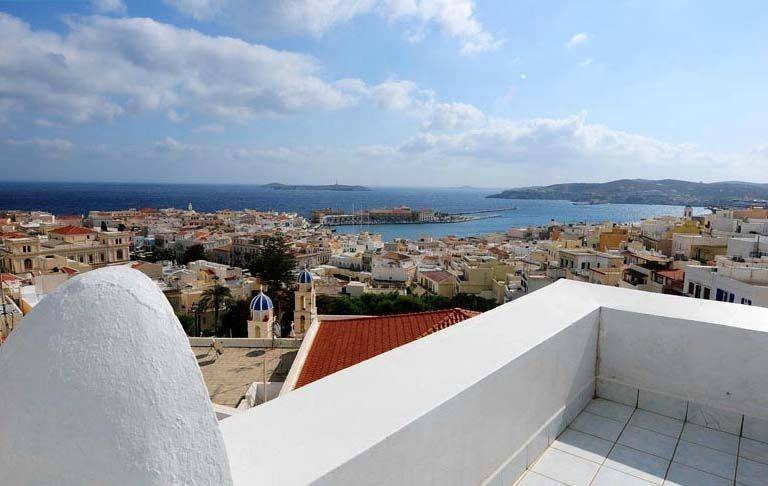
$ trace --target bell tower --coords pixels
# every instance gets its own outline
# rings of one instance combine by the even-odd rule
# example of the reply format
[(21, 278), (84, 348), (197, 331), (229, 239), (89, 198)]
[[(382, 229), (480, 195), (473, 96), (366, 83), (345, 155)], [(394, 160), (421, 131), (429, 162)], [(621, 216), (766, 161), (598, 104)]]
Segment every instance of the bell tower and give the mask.
[(251, 318), (247, 322), (248, 338), (273, 338), (274, 314), (273, 304), (270, 298), (260, 291), (250, 302)]
[(295, 304), (294, 307), (294, 316), (293, 325), (294, 333), (298, 335), (302, 335), (306, 333), (313, 321), (317, 319), (316, 299), (316, 295), (313, 283), (313, 278), (310, 272), (305, 268), (297, 275), (297, 286), (294, 295)]

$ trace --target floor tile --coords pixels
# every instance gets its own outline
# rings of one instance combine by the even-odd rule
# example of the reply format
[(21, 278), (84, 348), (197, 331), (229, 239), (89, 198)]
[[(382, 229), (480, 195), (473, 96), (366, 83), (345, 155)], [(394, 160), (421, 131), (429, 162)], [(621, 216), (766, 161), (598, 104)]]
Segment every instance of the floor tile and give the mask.
[(664, 478), (669, 462), (669, 461), (656, 456), (626, 447), (617, 444), (608, 457), (603, 466), (612, 468), (642, 479), (653, 484), (661, 484)]
[(738, 449), (738, 436), (690, 423), (686, 423), (682, 432), (681, 439), (701, 445), (727, 453), (735, 455)]
[(624, 486), (651, 486), (655, 483), (650, 483), (639, 478), (607, 467), (601, 467), (592, 483), (592, 486), (615, 486), (619, 485)]
[(740, 456), (748, 459), (766, 464), (768, 464), (768, 444), (754, 440), (742, 437), (739, 449), (739, 454)]
[(618, 443), (651, 454), (667, 459), (672, 459), (677, 441), (677, 439), (672, 437), (660, 434), (650, 430), (628, 425), (624, 430), (618, 440)]
[(629, 406), (610, 401), (602, 398), (598, 398), (591, 401), (586, 408), (586, 410), (597, 415), (625, 423), (628, 421), (633, 412), (634, 408)]
[(561, 450), (597, 463), (602, 463), (605, 459), (613, 446), (612, 442), (568, 428), (554, 441), (551, 447)]
[(740, 458), (738, 464), (736, 479), (736, 482), (747, 486), (765, 486), (768, 482), (768, 465), (742, 458)]
[(733, 481), (716, 476), (684, 465), (673, 462), (670, 467), (667, 478), (663, 484), (665, 486), (731, 486)]
[(629, 425), (645, 428), (661, 434), (677, 438), (680, 434), (683, 428), (683, 421), (643, 410), (637, 409), (630, 420)]
[(733, 478), (735, 473), (736, 461), (736, 456), (732, 455), (696, 444), (680, 440), (673, 461), (725, 478)]
[(597, 436), (606, 440), (615, 441), (618, 437), (624, 427), (623, 423), (596, 415), (585, 411), (580, 414), (571, 424), (571, 428), (590, 434)]
[(590, 484), (600, 466), (599, 464), (587, 460), (555, 449), (548, 449), (532, 468), (533, 471), (552, 479), (554, 479), (570, 486), (586, 486)]
[(562, 483), (553, 480), (531, 471), (528, 471), (516, 484), (516, 486), (562, 486)]

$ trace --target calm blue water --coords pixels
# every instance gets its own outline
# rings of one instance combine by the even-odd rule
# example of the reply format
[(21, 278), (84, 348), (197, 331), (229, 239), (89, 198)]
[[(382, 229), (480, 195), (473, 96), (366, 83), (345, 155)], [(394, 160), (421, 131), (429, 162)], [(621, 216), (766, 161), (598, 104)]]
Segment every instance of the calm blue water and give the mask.
[[(318, 191), (281, 191), (254, 186), (236, 185), (131, 184), (125, 183), (3, 183), (0, 192), (0, 209), (44, 210), (57, 214), (86, 214), (91, 210), (107, 210), (148, 207), (162, 208), (167, 207), (185, 208), (190, 201), (196, 210), (211, 211), (224, 208), (293, 211), (308, 216), (312, 209), (330, 207), (351, 210), (399, 205), (450, 212), (457, 212), (517, 206), (517, 210), (500, 213), (502, 217), (453, 224), (397, 225), (380, 225), (369, 228), (388, 240), (396, 237), (415, 238), (422, 235), (441, 236), (450, 235), (465, 236), (506, 230), (511, 227), (543, 224), (552, 219), (562, 223), (585, 221), (603, 221), (626, 222), (659, 215), (682, 215), (682, 206), (609, 204), (586, 206), (574, 205), (567, 201), (515, 200), (486, 199), (485, 196), (499, 191), (488, 189), (375, 188), (370, 191), (350, 192)], [(360, 227), (336, 227), (338, 232), (356, 232)], [(694, 208), (697, 214), (707, 212), (702, 208)]]

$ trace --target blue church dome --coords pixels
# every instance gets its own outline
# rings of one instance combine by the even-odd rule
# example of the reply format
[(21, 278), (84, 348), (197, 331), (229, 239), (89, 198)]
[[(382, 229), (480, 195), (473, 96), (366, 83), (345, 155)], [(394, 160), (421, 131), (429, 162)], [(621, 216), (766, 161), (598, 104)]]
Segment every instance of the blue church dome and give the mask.
[(313, 278), (311, 274), (308, 270), (304, 269), (298, 274), (297, 278), (297, 282), (301, 284), (313, 283), (312, 282)]
[(253, 311), (264, 311), (268, 310), (273, 309), (273, 303), (271, 299), (266, 295), (262, 291), (250, 301), (250, 309)]

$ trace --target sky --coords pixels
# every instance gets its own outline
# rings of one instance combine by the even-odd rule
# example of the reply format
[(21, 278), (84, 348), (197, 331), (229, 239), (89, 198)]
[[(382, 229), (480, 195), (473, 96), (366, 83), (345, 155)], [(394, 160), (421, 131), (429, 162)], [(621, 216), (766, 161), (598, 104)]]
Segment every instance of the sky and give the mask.
[(58, 0), (0, 1), (0, 181), (121, 181), (138, 182), (358, 184), (379, 185), (513, 187), (629, 178), (768, 181), (768, 5), (764, 0), (729, 2), (703, 0), (615, 1), (465, 0)]

